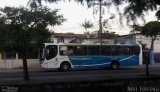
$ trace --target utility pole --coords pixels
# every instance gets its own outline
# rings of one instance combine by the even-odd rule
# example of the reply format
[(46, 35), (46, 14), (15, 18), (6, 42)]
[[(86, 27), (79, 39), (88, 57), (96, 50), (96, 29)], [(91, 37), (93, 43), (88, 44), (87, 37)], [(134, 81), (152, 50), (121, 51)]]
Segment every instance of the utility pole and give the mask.
[[(99, 0), (99, 33), (98, 31), (99, 34), (98, 35), (100, 43), (100, 54), (102, 50), (103, 39), (102, 30), (102, 5), (110, 5), (110, 3), (102, 3), (103, 0)], [(106, 19), (106, 23), (109, 19), (112, 19), (116, 16), (111, 16), (107, 21)]]
[(99, 0), (99, 36), (100, 44), (102, 47), (102, 0)]
[[(95, 3), (92, 5), (99, 5), (99, 27), (98, 36), (100, 43), (100, 54), (102, 51), (102, 46), (103, 42), (102, 37), (103, 39), (102, 34), (102, 5), (110, 5), (112, 3), (106, 3), (108, 2), (101, 3), (104, 1), (102, 0), (98, 0), (99, 2), (100, 3)], [(111, 20), (113, 17), (110, 17)]]
[(102, 53), (102, 0), (99, 0), (99, 37), (98, 35), (100, 42), (100, 53)]

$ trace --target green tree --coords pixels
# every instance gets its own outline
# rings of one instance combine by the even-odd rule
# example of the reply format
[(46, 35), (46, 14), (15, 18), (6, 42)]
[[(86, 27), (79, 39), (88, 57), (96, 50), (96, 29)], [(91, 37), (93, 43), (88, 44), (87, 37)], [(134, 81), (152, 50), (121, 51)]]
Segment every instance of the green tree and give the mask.
[(89, 41), (89, 40), (91, 37), (90, 33), (88, 29), (93, 27), (93, 23), (90, 22), (92, 21), (86, 20), (85, 19), (84, 23), (81, 24), (82, 28), (83, 26), (86, 31), (85, 33), (84, 31), (84, 33), (87, 38), (88, 38), (88, 43)]
[(58, 10), (52, 10), (46, 7), (37, 7), (34, 9), (30, 9), (22, 7), (17, 8), (15, 7), (6, 7), (0, 9), (1, 12), (0, 21), (2, 27), (0, 27), (0, 33), (4, 32), (6, 34), (0, 34), (1, 36), (5, 36), (1, 39), (4, 41), (0, 42), (1, 43), (3, 43), (3, 46), (15, 46), (13, 47), (17, 49), (16, 50), (21, 52), (22, 54), (23, 66), (24, 80), (29, 80), (27, 64), (27, 59), (26, 54), (30, 46), (37, 46), (38, 49), (39, 47), (39, 46), (45, 42), (49, 42), (50, 41), (51, 33), (48, 28), (48, 26), (50, 26), (61, 25), (65, 20), (62, 15), (57, 14), (58, 12)]
[(81, 26), (85, 28), (86, 32), (88, 32), (88, 29), (93, 27), (93, 22), (92, 24), (89, 20), (85, 20), (84, 23), (81, 24)]
[[(151, 63), (154, 57), (153, 54), (154, 56), (153, 51), (154, 43), (158, 36), (159, 34), (160, 36), (160, 22), (156, 21), (152, 21), (150, 22), (149, 22), (143, 26), (134, 26), (134, 29), (132, 30), (138, 31), (144, 35), (145, 36), (150, 38), (151, 39), (151, 43), (149, 51), (149, 55), (148, 56), (150, 57), (150, 61)], [(149, 71), (148, 66), (149, 62), (146, 62), (146, 75), (149, 75)]]
[(92, 21), (86, 20), (85, 19), (84, 23), (81, 24), (82, 28), (83, 26), (86, 31), (84, 34), (88, 36), (90, 35), (90, 31), (89, 33), (88, 29), (93, 27), (93, 23), (90, 22)]

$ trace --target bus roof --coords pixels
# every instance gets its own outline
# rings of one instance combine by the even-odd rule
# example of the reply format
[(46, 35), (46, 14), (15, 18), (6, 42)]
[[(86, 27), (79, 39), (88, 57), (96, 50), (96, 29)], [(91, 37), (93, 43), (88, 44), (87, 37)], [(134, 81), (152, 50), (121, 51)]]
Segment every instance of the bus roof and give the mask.
[[(43, 43), (46, 45), (61, 45), (74, 46), (91, 46), (89, 45), (99, 46), (101, 44), (83, 44), (69, 43)], [(105, 46), (139, 46), (139, 44), (102, 44)]]

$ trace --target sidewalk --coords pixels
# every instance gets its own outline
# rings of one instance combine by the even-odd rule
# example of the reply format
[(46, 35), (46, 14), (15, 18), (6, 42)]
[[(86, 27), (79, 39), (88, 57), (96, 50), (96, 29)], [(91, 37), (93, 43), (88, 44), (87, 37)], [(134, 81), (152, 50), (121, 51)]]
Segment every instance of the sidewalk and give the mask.
[[(9, 72), (7, 73), (12, 72), (23, 72), (23, 69), (0, 69), (0, 72), (4, 72), (2, 73), (7, 72), (5, 73)], [(28, 72), (34, 72), (47, 71), (53, 71), (51, 69), (37, 68), (35, 69), (28, 69)], [(140, 65), (125, 67), (128, 68), (138, 68), (136, 69), (141, 68), (145, 68), (146, 66), (146, 64), (142, 64), (144, 65)], [(149, 64), (149, 68), (155, 68), (153, 67), (158, 68), (159, 67), (160, 69), (160, 63), (154, 63), (156, 64), (151, 64), (153, 65)]]
[[(129, 68), (145, 68), (146, 66), (146, 64), (142, 64), (144, 65), (140, 65), (136, 66), (138, 65), (134, 66), (130, 66)], [(156, 67), (154, 68), (160, 67), (160, 63), (156, 63), (154, 64), (149, 64), (149, 68), (152, 67), (150, 68)]]
[[(5, 73), (9, 72), (7, 73), (12, 72), (23, 72), (23, 69), (0, 69), (0, 72), (4, 72), (2, 73), (7, 72)], [(44, 71), (48, 69), (38, 68), (40, 69), (36, 68), (38, 69), (28, 69), (28, 72), (33, 72)]]

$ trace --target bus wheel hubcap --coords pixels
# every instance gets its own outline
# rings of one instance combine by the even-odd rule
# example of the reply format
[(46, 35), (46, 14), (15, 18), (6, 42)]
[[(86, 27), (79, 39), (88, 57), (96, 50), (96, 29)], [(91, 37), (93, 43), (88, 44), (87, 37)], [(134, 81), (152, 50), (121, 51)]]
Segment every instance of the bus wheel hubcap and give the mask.
[(64, 70), (66, 70), (70, 67), (67, 65), (65, 65), (63, 66)]
[(113, 69), (117, 69), (118, 68), (118, 64), (115, 62), (116, 63), (112, 63), (111, 68)]
[(113, 69), (117, 69), (117, 65), (115, 64), (113, 64)]

